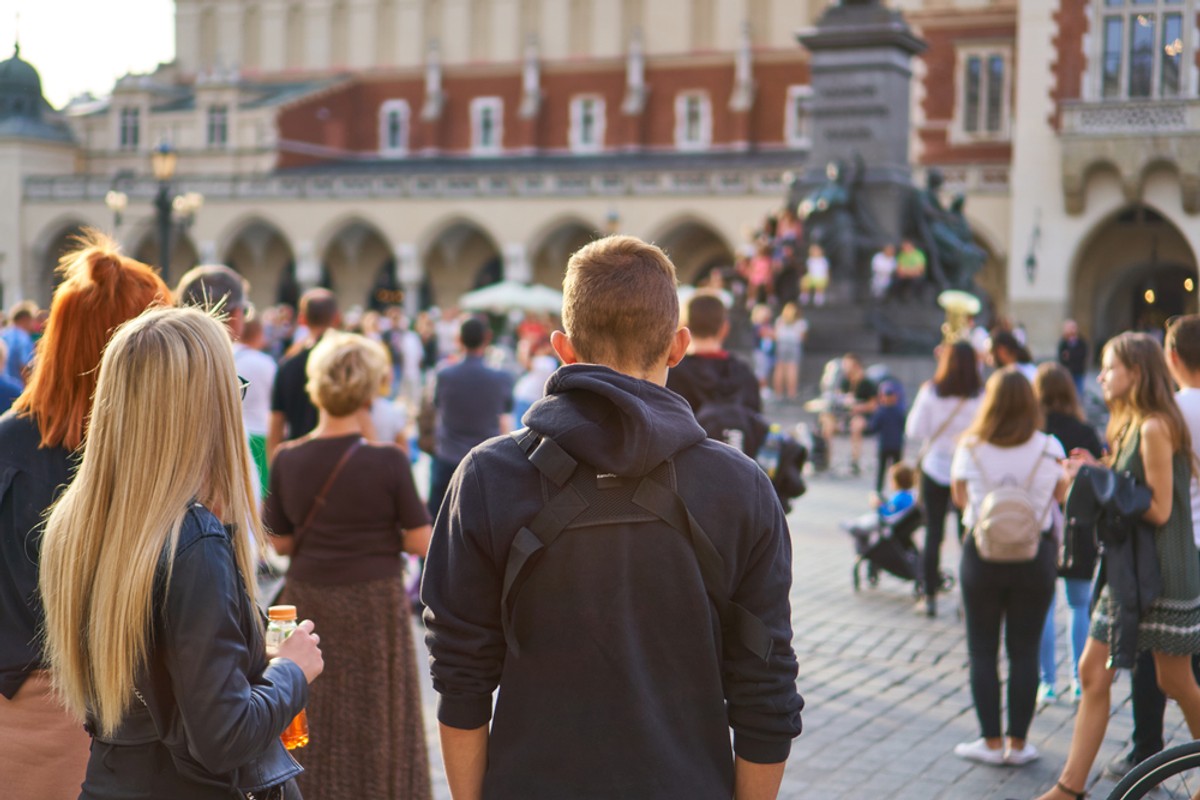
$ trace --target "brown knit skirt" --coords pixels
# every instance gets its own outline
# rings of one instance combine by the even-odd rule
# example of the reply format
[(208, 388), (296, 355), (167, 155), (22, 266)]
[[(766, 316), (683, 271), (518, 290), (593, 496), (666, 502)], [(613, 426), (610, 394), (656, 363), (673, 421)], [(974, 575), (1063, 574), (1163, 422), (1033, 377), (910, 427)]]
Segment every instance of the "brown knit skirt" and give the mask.
[(280, 602), (297, 606), (299, 618), (314, 620), (325, 664), (324, 671), (311, 686), (308, 707), (309, 745), (293, 752), (306, 771), (298, 780), (303, 796), (317, 800), (431, 800), (431, 788), (409, 602), (400, 577), (348, 585), (321, 585), (288, 579)]

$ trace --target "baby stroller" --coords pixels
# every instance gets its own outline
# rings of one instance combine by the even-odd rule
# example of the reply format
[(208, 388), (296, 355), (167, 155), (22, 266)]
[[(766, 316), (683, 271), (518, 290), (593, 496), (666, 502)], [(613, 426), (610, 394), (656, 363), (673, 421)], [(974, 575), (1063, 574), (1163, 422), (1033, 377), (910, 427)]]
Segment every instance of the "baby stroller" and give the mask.
[[(923, 594), (922, 555), (914, 540), (915, 535), (925, 522), (924, 511), (915, 504), (894, 521), (882, 524), (876, 514), (867, 515), (843, 527), (854, 537), (857, 557), (852, 570), (853, 589), (858, 592), (861, 587), (860, 569), (864, 564), (868, 584), (873, 588), (878, 584), (880, 569), (907, 581), (912, 581), (914, 596)], [(950, 591), (956, 583), (953, 575), (941, 570), (939, 587), (942, 592)]]

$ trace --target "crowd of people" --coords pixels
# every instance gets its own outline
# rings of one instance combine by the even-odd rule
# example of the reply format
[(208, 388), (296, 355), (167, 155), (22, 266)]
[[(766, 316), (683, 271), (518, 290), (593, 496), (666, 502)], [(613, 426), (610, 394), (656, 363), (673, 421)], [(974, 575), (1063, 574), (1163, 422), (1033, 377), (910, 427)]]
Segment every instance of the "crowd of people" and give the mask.
[[(428, 798), (432, 792), (411, 619), (422, 610), (447, 778), (454, 797), (723, 796), (774, 798), (802, 710), (790, 619), (791, 547), (779, 477), (790, 463), (780, 430), (764, 414), (764, 371), (727, 351), (732, 306), (717, 286), (696, 291), (681, 308), (673, 265), (660, 249), (629, 236), (604, 237), (575, 252), (567, 266), (562, 319), (491, 320), (459, 313), (343, 312), (329, 290), (308, 290), (297, 308), (252, 309), (245, 279), (221, 264), (194, 268), (173, 288), (96, 232), (67, 254), (48, 314), (20, 303), (0, 335), (12, 407), (0, 421), (0, 779), (16, 798), (81, 797)], [(876, 435), (875, 500), (883, 525), (922, 505), (926, 520), (918, 611), (936, 617), (946, 522), (955, 516), (972, 694), (981, 736), (953, 749), (965, 760), (1019, 766), (1040, 757), (1028, 738), (1037, 704), (1058, 694), (1053, 598), (1063, 577), (1070, 612), (1071, 696), (1080, 703), (1067, 765), (1041, 800), (1081, 798), (1107, 725), (1113, 667), (1134, 668), (1136, 731), (1133, 751), (1108, 768), (1119, 773), (1161, 748), (1164, 696), (1177, 700), (1194, 736), (1200, 737), (1200, 692), (1190, 662), (1200, 648), (1199, 459), (1200, 315), (1174, 319), (1160, 344), (1147, 334), (1123, 333), (1103, 346), (1098, 387), (1110, 417), (1102, 441), (1080, 404), (1089, 348), (1068, 321), (1054, 361), (1035, 365), (1018, 326), (1003, 324), (981, 336), (973, 324), (938, 350), (936, 372), (908, 404), (897, 380), (873, 381), (854, 353), (839, 360), (838, 407), (819, 420), (827, 442), (846, 429), (855, 473), (868, 435)], [(771, 329), (773, 385), (781, 398), (795, 395), (805, 330), (800, 308), (827, 288), (797, 276), (795, 298), (779, 298), (775, 250), (800, 223), (783, 218), (747, 267), (751, 320)], [(305, 619), (290, 637), (268, 650), (258, 605), (294, 605)], [(1129, 560), (1139, 545), (1158, 566), (1155, 601), (1131, 616), (1128, 593), (1142, 588)], [(1143, 505), (1115, 509), (1089, 488), (1106, 474)], [(279, 735), (307, 707), (308, 746), (289, 752)], [(280, 597), (261, 597), (258, 578), (286, 564)], [(1001, 719), (1001, 632), (1008, 662), (1007, 724)], [(419, 486), (412, 465), (419, 449), (429, 455), (428, 485)], [(418, 596), (405, 570), (424, 560)]]

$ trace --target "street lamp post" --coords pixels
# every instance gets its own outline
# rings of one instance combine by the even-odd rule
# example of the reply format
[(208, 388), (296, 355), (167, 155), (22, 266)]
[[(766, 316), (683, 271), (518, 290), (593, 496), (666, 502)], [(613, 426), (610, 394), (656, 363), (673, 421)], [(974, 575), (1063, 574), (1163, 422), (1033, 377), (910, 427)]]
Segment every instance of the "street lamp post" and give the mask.
[(171, 232), (173, 197), (171, 183), (177, 163), (177, 155), (169, 143), (165, 141), (151, 152), (151, 165), (154, 176), (158, 181), (158, 191), (154, 202), (160, 247), (160, 268), (163, 281), (169, 285)]

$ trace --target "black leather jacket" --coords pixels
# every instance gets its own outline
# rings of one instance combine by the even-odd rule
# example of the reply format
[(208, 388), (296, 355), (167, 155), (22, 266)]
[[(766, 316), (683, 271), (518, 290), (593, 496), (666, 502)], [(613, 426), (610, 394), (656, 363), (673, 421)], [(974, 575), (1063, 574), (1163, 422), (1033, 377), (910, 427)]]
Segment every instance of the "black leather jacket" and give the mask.
[(1155, 527), (1141, 519), (1152, 503), (1151, 489), (1138, 483), (1129, 471), (1117, 473), (1103, 467), (1082, 467), (1073, 483), (1066, 502), (1067, 531), (1064, 559), (1071, 560), (1073, 548), (1094, 536), (1102, 548), (1103, 558), (1093, 598), (1108, 584), (1112, 621), (1109, 627), (1110, 667), (1132, 668), (1137, 654), (1137, 636), (1140, 619), (1161, 592), (1162, 584), (1155, 542)]
[[(178, 790), (168, 787), (171, 797), (209, 796), (202, 787), (210, 787), (211, 797), (244, 797), (284, 784), (303, 771), (279, 741), (282, 731), (307, 702), (307, 682), (301, 669), (288, 659), (266, 659), (260, 612), (243, 590), (228, 531), (211, 512), (197, 502), (185, 514), (168, 590), (161, 594), (150, 663), (137, 682), (138, 695), (116, 732), (96, 740), (121, 747), (124, 756), (148, 747), (145, 768), (152, 768), (152, 749), (165, 747), (177, 772)], [(120, 787), (123, 776), (97, 760), (94, 749), (85, 784), (85, 796), (107, 797), (106, 787)], [(118, 759), (124, 771), (139, 761), (136, 757)], [(166, 556), (159, 572), (165, 576)]]

